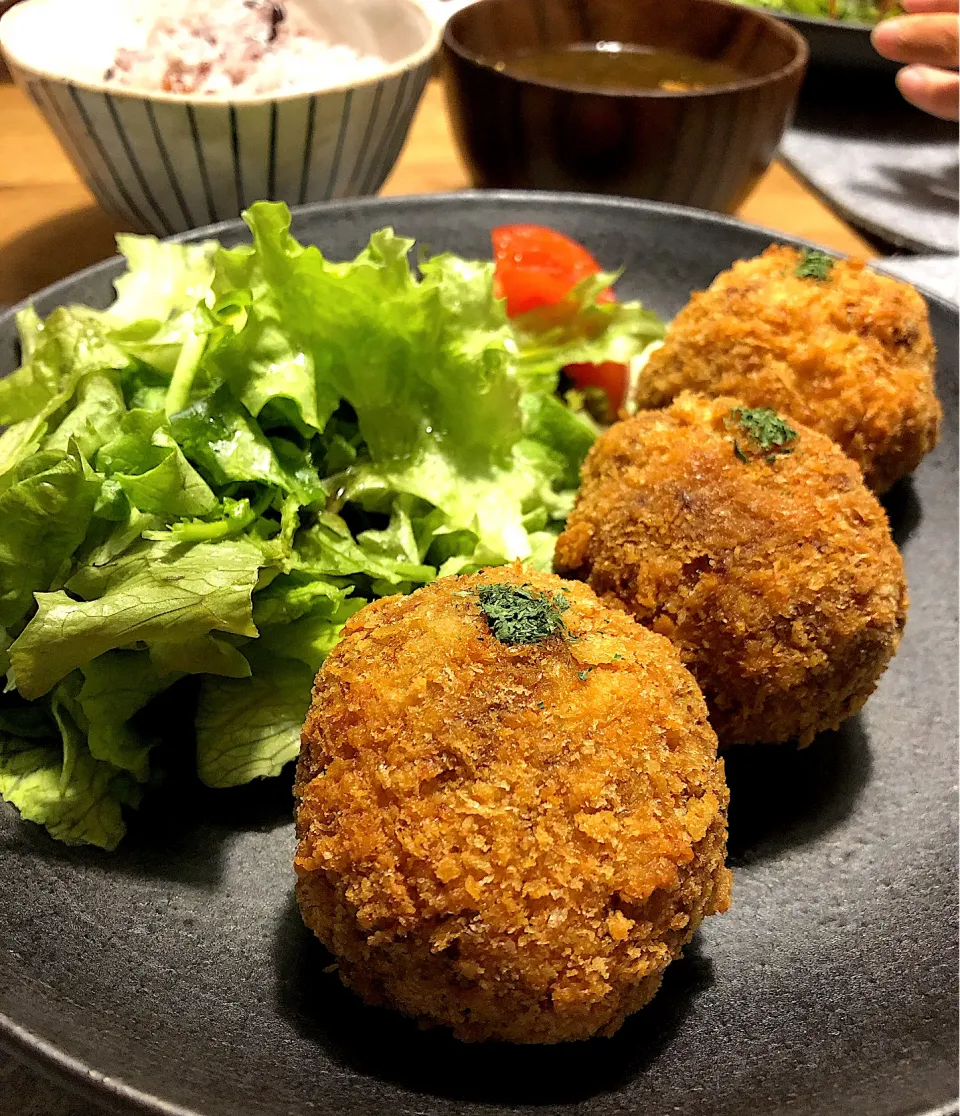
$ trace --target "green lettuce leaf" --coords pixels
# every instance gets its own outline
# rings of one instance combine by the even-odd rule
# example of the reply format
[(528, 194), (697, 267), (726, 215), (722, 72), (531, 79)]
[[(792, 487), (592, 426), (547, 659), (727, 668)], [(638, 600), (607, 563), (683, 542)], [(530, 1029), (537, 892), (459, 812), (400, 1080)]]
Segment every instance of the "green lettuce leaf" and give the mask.
[(118, 297), (105, 315), (116, 328), (147, 322), (155, 323), (157, 328), (184, 313), (192, 313), (210, 291), (214, 273), (213, 258), (219, 246), (213, 241), (187, 245), (161, 242), (152, 237), (121, 234), (117, 239), (118, 250), (127, 260), (127, 271), (114, 283)]
[(93, 758), (87, 748), (85, 719), (74, 694), (79, 683), (58, 687), (51, 703), (52, 722), (60, 732), (60, 739), (17, 736), (0, 730), (0, 796), (18, 808), (23, 818), (44, 825), (53, 837), (68, 844), (92, 844), (108, 850), (114, 849), (125, 833), (123, 807), (134, 807), (139, 804), (141, 790), (130, 773)]
[(216, 511), (220, 505), (213, 492), (187, 460), (170, 430), (162, 413), (135, 410), (125, 415), (120, 422), (121, 433), (98, 451), (96, 459), (97, 468), (119, 486), (133, 507), (140, 511), (169, 519), (207, 515)]
[(12, 471), (39, 449), (47, 430), (49, 414), (42, 412), (36, 416), (21, 421), (7, 427), (0, 436), (0, 492), (12, 482)]
[(251, 593), (256, 585), (261, 555), (257, 547), (240, 539), (186, 546), (143, 542), (106, 566), (82, 568), (67, 584), (67, 589), (83, 598), (78, 601), (63, 591), (36, 594), (38, 610), (9, 651), (19, 692), (26, 698), (38, 698), (74, 669), (111, 650), (141, 642), (179, 642), (204, 636), (213, 630), (248, 636), (258, 635), (252, 621)]
[(881, 0), (739, 0), (739, 2), (771, 10), (825, 19), (867, 24), (872, 24), (903, 13), (901, 4), (885, 2)]
[(197, 401), (189, 408), (171, 416), (171, 427), (176, 438), (187, 454), (217, 486), (236, 481), (258, 481), (282, 486), (285, 479), (270, 443), (253, 420), (247, 417), (233, 401), (230, 392), (222, 389), (213, 395)]
[(325, 602), (329, 602), (331, 611), (339, 607), (351, 592), (353, 586), (344, 582), (294, 571), (275, 578), (254, 596), (253, 620), (262, 637), (264, 628), (271, 625), (288, 625), (306, 615)]
[(579, 485), (579, 468), (598, 433), (597, 427), (589, 418), (573, 411), (555, 396), (530, 393), (524, 396), (522, 403), (524, 422), (524, 440), (522, 447), (529, 462), (537, 454), (543, 475), (553, 480), (559, 489), (576, 489)]
[[(250, 651), (253, 676), (243, 681), (206, 678), (202, 686), (197, 715), (197, 762), (200, 779), (210, 786), (230, 786), (277, 774), (299, 754), (301, 728), (308, 709), (315, 675), (339, 638), (342, 627), (367, 602), (358, 596), (345, 600), (337, 593), (312, 593), (312, 608), (287, 622), (268, 625)], [(284, 600), (290, 618), (309, 603), (305, 584), (294, 574), (282, 591), (273, 592), (274, 603)]]
[(596, 302), (597, 295), (615, 282), (616, 275), (601, 273), (581, 281), (569, 297), (570, 311), (558, 323), (537, 310), (514, 320), (518, 375), (526, 388), (552, 392), (556, 389), (558, 371), (567, 365), (579, 363), (603, 363), (609, 361), (628, 365), (645, 351), (650, 344), (662, 340), (665, 334), (665, 325), (657, 315), (638, 302)]
[(56, 428), (50, 432), (44, 444), (44, 449), (66, 451), (71, 442), (75, 443), (83, 457), (89, 461), (93, 460), (99, 449), (110, 441), (120, 436), (122, 429), (122, 420), (127, 411), (122, 393), (111, 375), (104, 373), (92, 373), (81, 380), (77, 387), (75, 404)]
[(321, 431), (340, 401), (331, 385), (318, 382), (313, 356), (297, 346), (295, 339), (280, 326), (280, 311), (265, 292), (253, 305), (246, 319), (241, 337), (228, 338), (213, 354), (210, 362), (246, 409), (255, 417), (263, 416), (265, 409), (277, 425), (299, 426), (303, 432)]
[(373, 234), (368, 247), (351, 264), (329, 264), (316, 248), (299, 246), (289, 235), (289, 214), (286, 208), (257, 203), (244, 215), (254, 236), (254, 253), (293, 349), (310, 355), (317, 380), (336, 400), (345, 399), (354, 410), (360, 430), (375, 461), (405, 457), (427, 438), (457, 446), (458, 456), (475, 466), (503, 459), (519, 429), (518, 390), (512, 379), (502, 304), (493, 297), (490, 273), (481, 279), (471, 272), (460, 282), (466, 300), (475, 307), (479, 299), (472, 287), (482, 281), (487, 289), (487, 321), (474, 309), (471, 329), (462, 329), (452, 289), (451, 268), (418, 284), (406, 259), (413, 242), (394, 235), (389, 228)]
[(151, 662), (159, 674), (179, 676), (183, 674), (208, 674), (233, 678), (247, 678), (251, 672), (249, 664), (242, 651), (224, 640), (209, 634), (180, 641), (159, 640), (148, 643)]
[(202, 781), (212, 787), (236, 786), (255, 779), (277, 775), (299, 752), (301, 727), (309, 705), (314, 673), (306, 664), (295, 659), (277, 658), (270, 661), (259, 660), (253, 677), (242, 680), (206, 678), (202, 687), (197, 710), (197, 770)]
[[(345, 623), (368, 602), (364, 598), (353, 596), (339, 602), (332, 599), (319, 599), (310, 611), (282, 626), (277, 625), (266, 628), (257, 644), (255, 654), (257, 663), (269, 666), (276, 661), (287, 659), (298, 660), (310, 668), (311, 676), (315, 675), (338, 640)], [(309, 702), (309, 692), (300, 718), (301, 724)], [(258, 669), (262, 675), (263, 669), (261, 665)]]
[(13, 424), (34, 416), (55, 396), (60, 392), (63, 375), (62, 355), (56, 345), (47, 342), (43, 323), (31, 307), (20, 312), (15, 316), (25, 361), (20, 369), (0, 381), (0, 423)]
[[(273, 254), (261, 252), (255, 246), (240, 246), (231, 250), (220, 249), (216, 257), (215, 291), (219, 296), (216, 305), (222, 316), (228, 315), (237, 328), (234, 337), (228, 337), (212, 356), (211, 362), (254, 418), (267, 409), (306, 432), (321, 431), (341, 401), (335, 387), (318, 379), (313, 353), (301, 344), (298, 331), (289, 328), (282, 301), (274, 287)], [(265, 242), (278, 241), (281, 254), (302, 250), (289, 235), (289, 219), (284, 207), (262, 205), (257, 208), (257, 219)]]
[(148, 774), (148, 757), (153, 741), (134, 731), (128, 722), (155, 697), (171, 686), (178, 676), (161, 677), (147, 653), (140, 651), (108, 651), (81, 667), (83, 682), (75, 699), (86, 722), (88, 750), (93, 758), (129, 772), (140, 782), (144, 782)]
[(19, 370), (0, 380), (0, 424), (14, 424), (44, 413), (48, 416), (68, 403), (81, 378), (87, 374), (128, 368), (129, 359), (119, 347), (113, 344), (99, 315), (94, 312), (61, 308), (55, 311), (40, 325), (33, 310), (20, 311), (18, 319), (25, 362)]
[(81, 751), (71, 767), (71, 778), (64, 784), (62, 750), (58, 745), (20, 739), (0, 733), (0, 795), (19, 810), (23, 819), (44, 825), (52, 837), (68, 844), (91, 844), (110, 851), (118, 845), (126, 830), (122, 814), (122, 806), (136, 806), (140, 801), (133, 778), (107, 764), (99, 763)]
[(18, 467), (13, 483), (0, 494), (0, 625), (10, 630), (18, 626), (32, 606), (34, 594), (49, 589), (59, 579), (66, 576), (66, 565), (85, 537), (100, 487), (100, 482), (89, 474), (74, 445), (68, 452), (43, 452), (31, 456)]
[(298, 541), (296, 568), (317, 577), (347, 577), (357, 574), (364, 574), (395, 585), (403, 581), (425, 582), (433, 579), (436, 571), (420, 563), (377, 556), (375, 546), (365, 546), (355, 541), (345, 521), (332, 514), (323, 513), (316, 525), (302, 532)]

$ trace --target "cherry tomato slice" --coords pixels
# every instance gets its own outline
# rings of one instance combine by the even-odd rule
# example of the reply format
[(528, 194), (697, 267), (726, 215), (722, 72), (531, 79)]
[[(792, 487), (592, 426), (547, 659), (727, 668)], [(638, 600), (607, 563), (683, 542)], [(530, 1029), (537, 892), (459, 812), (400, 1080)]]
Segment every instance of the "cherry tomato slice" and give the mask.
[[(602, 270), (596, 260), (579, 244), (554, 230), (534, 225), (499, 226), (492, 231), (496, 292), (506, 299), (508, 316), (515, 317), (539, 308), (559, 304), (578, 282)], [(613, 301), (614, 295), (608, 288), (599, 295), (598, 301)]]
[(628, 380), (628, 366), (617, 362), (608, 361), (599, 364), (585, 363), (568, 365), (564, 370), (578, 388), (600, 387), (608, 397), (612, 409), (615, 414), (624, 402)]
[[(600, 265), (580, 244), (552, 229), (534, 225), (515, 225), (495, 228), (492, 233), (495, 268), (494, 287), (496, 295), (506, 299), (508, 316), (515, 317), (546, 308), (556, 308), (557, 314), (544, 316), (544, 325), (552, 324), (552, 318), (564, 319), (563, 300), (578, 283), (601, 270)], [(578, 387), (599, 386), (607, 395), (614, 413), (620, 407), (625, 396), (628, 372), (627, 366), (612, 361), (597, 365), (584, 363), (568, 366), (565, 370)], [(597, 302), (611, 302), (616, 297), (608, 287), (598, 295)]]

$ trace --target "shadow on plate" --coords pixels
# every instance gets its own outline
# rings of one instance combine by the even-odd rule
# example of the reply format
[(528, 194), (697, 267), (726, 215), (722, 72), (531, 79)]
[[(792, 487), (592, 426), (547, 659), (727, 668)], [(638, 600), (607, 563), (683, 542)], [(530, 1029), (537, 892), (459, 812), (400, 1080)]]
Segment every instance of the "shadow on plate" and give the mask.
[(414, 1091), (464, 1102), (504, 1105), (572, 1104), (602, 1093), (617, 1090), (649, 1069), (678, 1033), (697, 996), (713, 984), (712, 962), (700, 954), (696, 936), (682, 958), (669, 966), (660, 991), (651, 1003), (628, 1020), (614, 1037), (550, 1046), (524, 1046), (501, 1043), (462, 1044), (443, 1028), (420, 1030), (415, 1022), (386, 1009), (368, 1007), (327, 969), (333, 959), (303, 924), (293, 896), (275, 927), (274, 949), (277, 1009), (305, 1039), (317, 1045), (328, 1058), (352, 1071)]
[(294, 765), (289, 763), (280, 776), (233, 788), (213, 789), (202, 784), (196, 776), (193, 720), (195, 696), (186, 683), (164, 695), (162, 739), (150, 757), (153, 770), (162, 774), (145, 794), (140, 809), (127, 814), (128, 832), (116, 850), (110, 853), (87, 847), (70, 847), (53, 840), (41, 826), (20, 820), (13, 809), (0, 803), (0, 845), (12, 854), (71, 864), (112, 875), (124, 874), (140, 879), (168, 880), (198, 888), (215, 889), (222, 879), (229, 843), (238, 833), (254, 831), (267, 832), (292, 823)]
[(127, 875), (140, 880), (155, 879), (214, 891), (223, 879), (229, 845), (238, 833), (254, 831), (265, 832), (292, 825), (292, 793), (293, 765), (279, 777), (237, 788), (213, 790), (195, 780), (181, 779), (147, 796), (141, 809), (130, 815), (127, 835), (113, 853), (88, 847), (70, 847), (53, 840), (41, 826), (20, 820), (14, 809), (0, 802), (0, 846), (8, 855), (68, 864), (107, 875)]
[[(13, 303), (79, 270), (116, 254), (115, 235), (124, 229), (117, 219), (107, 214), (99, 206), (89, 205), (30, 226), (11, 238), (4, 247), (5, 260), (10, 265), (0, 271), (0, 303)], [(11, 266), (16, 259), (17, 267)]]
[(837, 730), (820, 734), (808, 748), (798, 749), (795, 744), (740, 746), (723, 753), (730, 792), (728, 862), (734, 870), (770, 860), (791, 848), (813, 842), (836, 828), (847, 818), (870, 779), (872, 764), (868, 740), (861, 717), (853, 716)]
[(922, 518), (922, 507), (912, 477), (908, 476), (895, 483), (882, 497), (881, 502), (888, 516), (893, 539), (898, 548), (902, 548), (920, 525)]

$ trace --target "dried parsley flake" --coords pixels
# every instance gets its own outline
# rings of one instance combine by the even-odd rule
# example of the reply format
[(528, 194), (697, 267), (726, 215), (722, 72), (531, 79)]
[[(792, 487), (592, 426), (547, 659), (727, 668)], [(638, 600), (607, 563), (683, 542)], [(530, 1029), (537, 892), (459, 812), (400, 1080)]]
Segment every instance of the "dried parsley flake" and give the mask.
[(562, 614), (570, 607), (569, 602), (560, 595), (544, 595), (526, 587), (509, 584), (481, 585), (477, 591), (482, 609), (487, 619), (492, 633), (500, 642), (512, 645), (537, 643), (566, 630)]
[(834, 258), (819, 250), (806, 250), (794, 272), (795, 276), (802, 279), (807, 278), (822, 282), (828, 280), (833, 267), (836, 262)]
[[(793, 453), (798, 433), (771, 408), (762, 407), (757, 408), (733, 408), (724, 422), (728, 430), (739, 429), (745, 437), (746, 449), (762, 455), (769, 464), (778, 456)], [(735, 457), (746, 464), (749, 458), (739, 440), (734, 438), (733, 446)]]

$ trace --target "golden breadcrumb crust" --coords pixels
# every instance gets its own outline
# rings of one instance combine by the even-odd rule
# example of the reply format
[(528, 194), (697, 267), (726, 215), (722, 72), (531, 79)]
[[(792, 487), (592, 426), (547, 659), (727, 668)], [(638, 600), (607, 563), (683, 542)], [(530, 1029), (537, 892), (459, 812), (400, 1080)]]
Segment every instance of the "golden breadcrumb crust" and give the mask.
[[(338, 959), (340, 977), (369, 1003), (391, 1005), (427, 1023), (449, 1025), (460, 1039), (550, 1043), (611, 1033), (656, 993), (663, 972), (706, 915), (728, 908), (731, 876), (724, 866), (728, 793), (702, 696), (670, 643), (601, 604), (588, 588), (515, 566), (437, 582), (412, 594), (378, 600), (355, 615), (318, 676), (303, 734), (297, 781), (297, 893), (305, 921)], [(524, 584), (569, 596), (565, 635), (526, 645), (506, 646), (492, 635), (474, 590), (485, 583)]]
[(825, 282), (793, 275), (802, 255), (792, 247), (772, 246), (758, 258), (740, 261), (719, 275), (708, 290), (696, 293), (670, 326), (663, 347), (653, 353), (637, 385), (634, 400), (640, 409), (664, 406), (684, 389), (712, 396), (735, 395), (749, 407), (768, 406), (831, 437), (862, 467), (867, 485), (879, 493), (913, 470), (938, 441), (941, 409), (934, 390), (935, 349), (924, 300), (913, 287), (867, 269), (861, 261), (837, 261)]
[(736, 425), (728, 429), (737, 399), (706, 399), (685, 392), (666, 410), (644, 412), (605, 431), (586, 459), (578, 502), (556, 547), (556, 570), (586, 580), (603, 599), (623, 605), (644, 625), (671, 638), (701, 686), (721, 745), (783, 741), (796, 737), (805, 745), (820, 731), (835, 727), (863, 705), (899, 644), (906, 617), (907, 598), (903, 567), (882, 507), (864, 485), (858, 468), (830, 439), (798, 424), (794, 452), (770, 460), (751, 452), (746, 463), (735, 452)]

